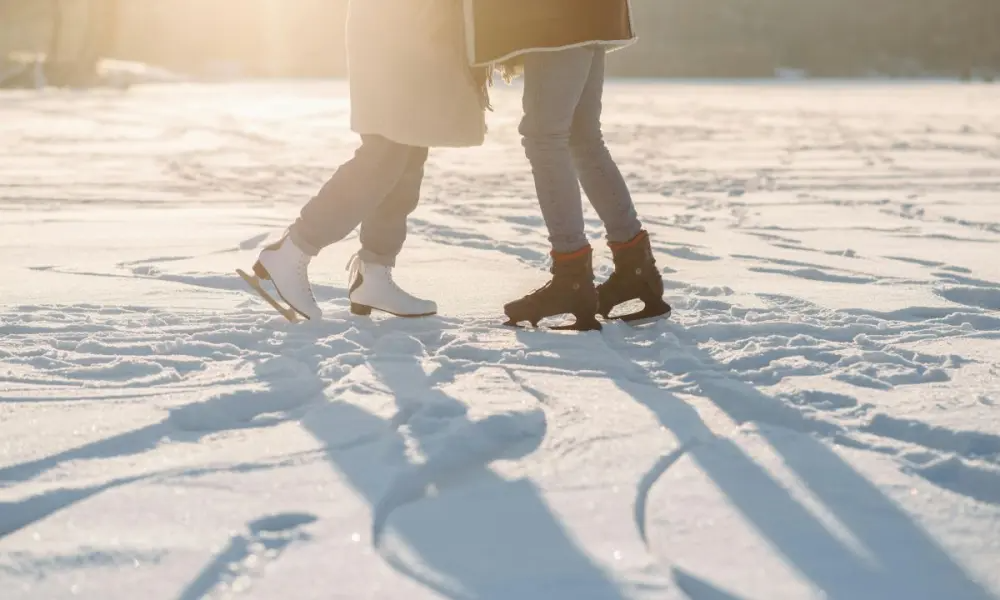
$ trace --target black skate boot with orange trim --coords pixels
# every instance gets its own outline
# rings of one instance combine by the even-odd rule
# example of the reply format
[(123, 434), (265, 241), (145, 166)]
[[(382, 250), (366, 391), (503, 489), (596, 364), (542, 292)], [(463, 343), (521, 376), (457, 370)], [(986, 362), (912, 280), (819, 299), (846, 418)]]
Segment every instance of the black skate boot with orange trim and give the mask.
[(552, 279), (542, 287), (521, 298), (505, 305), (504, 311), (509, 320), (504, 325), (515, 326), (526, 321), (536, 328), (542, 319), (563, 314), (571, 314), (577, 319), (574, 323), (549, 328), (555, 330), (572, 330), (579, 331), (600, 330), (601, 326), (596, 317), (598, 305), (598, 299), (594, 281), (592, 261), (592, 249), (589, 245), (578, 251), (570, 253), (560, 253), (552, 252)]
[[(643, 230), (629, 242), (608, 244), (612, 251), (615, 270), (606, 281), (597, 286), (598, 305), (597, 312), (606, 320), (618, 320), (633, 324), (639, 324), (662, 318), (669, 318), (672, 308), (663, 298), (664, 286), (652, 252), (648, 233)], [(620, 305), (633, 300), (641, 300), (644, 305), (640, 310), (630, 313), (611, 316), (612, 311)]]

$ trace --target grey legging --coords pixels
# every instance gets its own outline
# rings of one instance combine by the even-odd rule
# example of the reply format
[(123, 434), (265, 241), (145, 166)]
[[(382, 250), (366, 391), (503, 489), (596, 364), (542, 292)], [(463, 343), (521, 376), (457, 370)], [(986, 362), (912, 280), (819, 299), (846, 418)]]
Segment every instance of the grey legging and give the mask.
[(526, 155), (532, 167), (536, 191), (553, 250), (560, 253), (575, 252), (588, 244), (585, 232), (580, 184), (605, 226), (608, 241), (625, 242), (634, 238), (642, 228), (627, 186), (604, 141), (601, 126), (602, 99), (605, 75), (605, 49), (598, 47), (586, 47), (553, 52), (539, 52), (526, 55), (524, 66), (523, 118), (519, 127)]

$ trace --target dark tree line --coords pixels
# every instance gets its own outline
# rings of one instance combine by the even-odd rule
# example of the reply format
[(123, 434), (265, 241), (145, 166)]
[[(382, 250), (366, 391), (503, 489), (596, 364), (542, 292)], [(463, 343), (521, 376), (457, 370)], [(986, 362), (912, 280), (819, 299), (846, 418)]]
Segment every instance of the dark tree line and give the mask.
[[(617, 76), (670, 77), (772, 77), (778, 69), (798, 69), (814, 77), (921, 76), (1000, 78), (1000, 0), (633, 0), (641, 43), (633, 49), (613, 55), (610, 68)], [(176, 26), (158, 30), (158, 37), (147, 39), (121, 28), (129, 25), (118, 21), (119, 10), (127, 4), (119, 0), (0, 0), (0, 47), (5, 47), (3, 36), (31, 28), (34, 49), (48, 52), (44, 70), (51, 84), (82, 85), (93, 79), (99, 58), (167, 60), (171, 67), (196, 72), (213, 59), (210, 48), (185, 43), (191, 32)], [(252, 42), (254, 34), (267, 39), (267, 28), (288, 28), (282, 37), (293, 46), (281, 50), (288, 56), (302, 57), (279, 67), (296, 76), (344, 76), (342, 27), (338, 23), (347, 0), (289, 0), (282, 6), (290, 18), (278, 23), (268, 19), (259, 0), (202, 0), (205, 12), (179, 15), (177, 22), (203, 28), (218, 27), (205, 14), (247, 17), (228, 24), (243, 35), (227, 39), (226, 58), (244, 64), (248, 72), (272, 72), (258, 67), (265, 61), (259, 54), (266, 44)], [(141, 23), (142, 5), (170, 7), (170, 0), (126, 0), (135, 23)], [(233, 40), (252, 39), (245, 49)]]
[[(101, 59), (113, 55), (118, 27), (117, 23), (119, 0), (22, 0), (18, 2), (7, 0), (0, 6), (0, 15), (9, 27), (33, 28), (36, 40), (43, 31), (47, 39), (43, 45), (44, 55), (41, 71), (47, 84), (59, 86), (89, 86), (99, 83), (98, 63)], [(32, 86), (36, 71), (31, 65), (23, 65), (24, 69), (20, 76), (7, 78), (6, 85), (27, 84), (30, 78)]]
[(81, 43), (67, 47), (64, 38), (65, 11), (64, 0), (49, 0), (52, 4), (53, 24), (47, 63), (47, 72), (50, 82), (56, 85), (86, 85), (93, 82), (97, 76), (97, 66), (100, 59), (113, 55), (117, 28), (118, 0), (86, 0), (88, 5), (83, 17), (86, 21)]
[(1000, 74), (1000, 0), (636, 0), (635, 5), (642, 45), (616, 59), (619, 72), (639, 75), (752, 77), (773, 75), (777, 68), (801, 69), (816, 77), (852, 77), (876, 74), (904, 76), (927, 75), (967, 76), (979, 72)]

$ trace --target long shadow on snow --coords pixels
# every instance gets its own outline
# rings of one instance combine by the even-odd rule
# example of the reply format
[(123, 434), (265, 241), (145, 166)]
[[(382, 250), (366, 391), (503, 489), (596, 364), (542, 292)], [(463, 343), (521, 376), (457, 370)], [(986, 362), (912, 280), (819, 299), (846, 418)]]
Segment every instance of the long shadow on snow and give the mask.
[[(151, 271), (143, 266), (130, 268), (131, 274), (107, 273), (92, 271), (82, 271), (67, 269), (55, 266), (35, 266), (28, 269), (38, 271), (44, 271), (67, 275), (134, 280), (147, 280), (171, 282), (204, 289), (228, 291), (240, 291), (253, 294), (244, 281), (237, 275), (199, 275), (193, 274), (187, 275), (166, 273), (158, 271)], [(343, 287), (320, 284), (313, 284), (312, 288), (318, 301), (328, 301), (345, 298), (349, 290)]]
[[(740, 511), (744, 513), (792, 565), (834, 599), (883, 598), (942, 598), (984, 600), (993, 596), (974, 581), (910, 516), (821, 440), (807, 434), (816, 424), (804, 424), (800, 415), (747, 383), (723, 375), (727, 370), (693, 344), (686, 348), (689, 354), (708, 368), (689, 373), (705, 396), (737, 423), (759, 422), (769, 424), (758, 431), (810, 491), (876, 558), (876, 565), (859, 556), (830, 534), (827, 528), (757, 466), (748, 471), (734, 470), (734, 464), (754, 462), (730, 441), (715, 449), (712, 445), (694, 449), (693, 456)], [(803, 433), (799, 435), (788, 435), (789, 430)]]
[[(394, 354), (387, 357), (374, 356), (368, 363), (393, 393), (400, 413), (392, 420), (381, 419), (352, 404), (336, 401), (306, 413), (303, 427), (328, 446), (328, 460), (373, 507), (373, 543), (391, 567), (445, 597), (459, 599), (519, 598), (525, 600), (559, 597), (608, 600), (624, 598), (617, 584), (585, 555), (569, 537), (535, 486), (527, 480), (506, 480), (488, 467), (494, 460), (519, 458), (537, 449), (545, 434), (544, 414), (540, 409), (501, 412), (476, 421), (467, 418), (467, 405), (439, 390), (412, 355)], [(428, 459), (421, 466), (410, 463), (404, 453), (406, 441), (399, 427), (404, 424)], [(343, 436), (346, 430), (359, 439), (372, 440), (362, 432), (381, 431), (386, 445), (352, 444), (344, 450)], [(410, 566), (394, 552), (394, 538), (398, 538), (420, 561), (420, 569)], [(421, 518), (390, 519), (411, 504), (420, 511)], [(387, 476), (387, 465), (399, 468), (396, 476)], [(434, 497), (427, 496), (432, 487), (440, 493)]]
[[(759, 432), (815, 496), (842, 522), (876, 559), (874, 563), (856, 553), (831, 534), (825, 525), (731, 440), (715, 436), (692, 406), (661, 388), (650, 378), (625, 380), (617, 373), (603, 373), (637, 402), (647, 407), (683, 444), (688, 454), (755, 528), (787, 562), (826, 593), (831, 600), (848, 600), (896, 598), (947, 598), (955, 600), (994, 600), (993, 596), (977, 583), (915, 522), (900, 507), (811, 433), (825, 433), (814, 423), (805, 424), (800, 414), (747, 384), (725, 376), (727, 370), (691, 342), (684, 348), (693, 361), (705, 367), (688, 372), (705, 396), (737, 423), (767, 423)], [(645, 504), (656, 477), (674, 463), (675, 455), (661, 460), (639, 486), (636, 506)], [(664, 323), (654, 329), (655, 336), (672, 335)], [(637, 514), (637, 526), (644, 532), (643, 514)], [(678, 586), (689, 592), (699, 586), (682, 585)], [(617, 349), (627, 357), (628, 347)]]
[(113, 479), (101, 484), (79, 488), (62, 488), (50, 490), (15, 502), (0, 502), (0, 539), (42, 520), (77, 503), (82, 502), (107, 491), (139, 482), (157, 481), (162, 482), (174, 477), (185, 478), (194, 478), (221, 472), (242, 473), (273, 469), (288, 464), (287, 460), (298, 460), (298, 456), (293, 455), (288, 459), (273, 464), (257, 463), (246, 463), (216, 467), (182, 468), (165, 470)]
[(102, 484), (84, 488), (51, 490), (17, 502), (0, 502), (0, 539), (1, 539), (72, 505), (108, 490), (129, 484), (147, 478), (143, 476), (133, 476), (113, 480)]
[[(0, 468), (0, 483), (27, 481), (65, 462), (117, 458), (140, 454), (156, 448), (165, 438), (193, 443), (205, 437), (222, 431), (271, 426), (288, 418), (287, 413), (322, 393), (322, 382), (316, 382), (319, 387), (304, 385), (299, 377), (289, 376), (273, 382), (264, 390), (240, 390), (221, 393), (203, 401), (190, 403), (170, 409), (167, 417), (161, 422), (99, 440), (40, 459)], [(267, 360), (254, 364), (258, 378), (265, 378), (274, 371), (266, 365), (272, 361)]]
[[(885, 575), (914, 586), (915, 590), (935, 590), (933, 583), (944, 583), (953, 595), (958, 590), (972, 594), (972, 588), (962, 587), (961, 582), (974, 586), (962, 569), (901, 509), (825, 444), (814, 437), (783, 435), (786, 430), (827, 434), (843, 445), (859, 445), (840, 436), (840, 431), (824, 432), (817, 422), (806, 422), (799, 413), (743, 381), (724, 375), (727, 370), (714, 362), (708, 354), (690, 342), (686, 351), (707, 368), (694, 370), (689, 374), (705, 395), (737, 423), (758, 422), (778, 426), (761, 428), (761, 434), (783, 458), (786, 464), (834, 514), (876, 557), (885, 554), (882, 565)], [(916, 474), (938, 486), (983, 502), (996, 503), (1000, 489), (991, 472), (975, 470), (956, 460), (938, 464), (942, 473), (916, 470)], [(919, 439), (922, 444), (949, 452), (961, 448), (962, 455), (975, 456), (975, 449), (981, 447), (983, 454), (993, 454), (996, 437), (983, 434), (971, 435), (948, 437), (942, 442), (929, 443), (929, 439)], [(927, 425), (901, 421), (920, 436), (926, 432)], [(879, 434), (908, 442), (906, 435), (892, 434), (883, 428)], [(978, 598), (991, 597), (981, 588), (975, 586), (982, 595), (949, 596), (959, 598)], [(919, 575), (908, 574), (911, 569), (918, 569)], [(907, 561), (891, 560), (906, 555)]]
[(673, 568), (673, 573), (674, 579), (680, 589), (690, 598), (701, 600), (743, 600), (743, 599), (728, 592), (720, 589), (705, 581), (681, 569)]

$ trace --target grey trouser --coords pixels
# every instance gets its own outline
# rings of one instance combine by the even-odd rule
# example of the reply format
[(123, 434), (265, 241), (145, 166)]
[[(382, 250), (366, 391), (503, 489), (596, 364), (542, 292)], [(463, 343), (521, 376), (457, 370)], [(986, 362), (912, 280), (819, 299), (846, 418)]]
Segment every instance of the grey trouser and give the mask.
[(585, 47), (552, 52), (539, 52), (526, 55), (524, 65), (523, 117), (519, 129), (526, 155), (531, 165), (536, 191), (553, 250), (560, 253), (576, 251), (588, 245), (585, 230), (580, 185), (603, 222), (610, 242), (625, 242), (634, 238), (642, 229), (628, 187), (604, 142), (601, 126), (602, 99), (605, 74), (605, 49), (597, 47)]
[(358, 256), (364, 261), (393, 267), (406, 238), (408, 217), (418, 204), (428, 149), (401, 145), (380, 136), (362, 135), (362, 144), (353, 157), (339, 168), (317, 194), (302, 209), (299, 217), (289, 230), (292, 240), (302, 251), (314, 256), (325, 247), (345, 238), (360, 224), (361, 251)]

